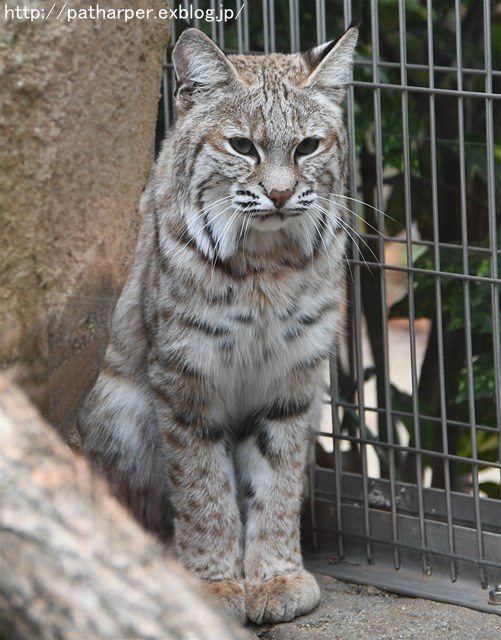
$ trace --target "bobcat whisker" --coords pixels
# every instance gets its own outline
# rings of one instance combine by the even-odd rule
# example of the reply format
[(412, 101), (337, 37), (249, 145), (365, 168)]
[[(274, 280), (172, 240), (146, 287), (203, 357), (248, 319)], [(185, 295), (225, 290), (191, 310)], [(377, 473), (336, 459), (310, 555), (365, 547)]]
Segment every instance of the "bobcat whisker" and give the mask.
[[(335, 224), (343, 227), (353, 242), (355, 242), (355, 238), (362, 242), (370, 252), (374, 258), (376, 262), (380, 262), (378, 257), (360, 233), (345, 220), (340, 216), (335, 215), (333, 212), (318, 204), (315, 204), (311, 206), (326, 214)], [(332, 203), (344, 209), (347, 208), (334, 202)]]
[(232, 204), (231, 204), (220, 211), (215, 215), (209, 219), (207, 221), (201, 228), (197, 230), (193, 237), (194, 240), (197, 241), (205, 230), (207, 228), (213, 224), (217, 220), (225, 213), (232, 208)]
[(249, 230), (251, 227), (251, 218), (248, 216), (244, 216), (242, 222), (238, 239), (239, 247), (241, 243), (243, 253), (245, 253), (245, 242), (248, 236)]
[[(353, 281), (353, 272), (351, 268), (350, 262), (350, 258), (348, 254), (348, 250), (346, 244), (339, 239), (336, 234), (333, 234), (333, 240), (340, 246), (347, 265), (350, 272), (350, 276)], [(326, 213), (329, 218), (333, 219), (336, 225), (340, 224), (343, 228), (346, 233), (353, 243), (355, 243), (355, 240), (351, 234), (350, 228), (342, 224), (340, 220), (331, 216), (331, 212), (325, 210), (318, 205), (312, 205), (312, 208), (318, 208), (325, 213)], [(324, 220), (323, 223), (327, 229), (327, 224)]]
[[(362, 200), (341, 194), (333, 192), (329, 192), (329, 195), (341, 198), (352, 201), (367, 207), (382, 215), (387, 218), (393, 222), (397, 221), (391, 216), (384, 211)], [(329, 199), (322, 196), (316, 196), (319, 198), (327, 200)]]
[[(323, 212), (336, 224), (341, 226), (345, 231), (353, 243), (353, 244), (357, 245), (357, 240), (363, 243), (372, 255), (377, 263), (380, 264), (379, 258), (360, 234), (344, 220), (340, 217), (336, 216), (329, 210), (317, 204), (313, 204), (312, 208), (316, 209)], [(361, 258), (371, 273), (373, 273), (362, 254)]]
[[(340, 240), (337, 234), (333, 234), (333, 239), (341, 249), (342, 250), (342, 254), (348, 267), (350, 274), (351, 279), (353, 282), (353, 273), (351, 267), (346, 243)], [(324, 222), (325, 227), (327, 228), (327, 224), (328, 223)]]
[[(208, 214), (211, 211), (227, 201), (232, 200), (232, 196), (225, 196), (225, 197), (211, 203), (199, 211), (198, 214), (201, 217)], [(208, 221), (192, 235), (193, 240), (198, 241), (203, 232), (212, 222), (216, 220), (227, 211), (231, 207), (227, 207), (218, 213)], [(190, 230), (187, 224), (181, 235), (176, 240), (176, 245), (180, 246), (183, 244), (183, 240), (190, 234)]]
[(242, 253), (245, 258), (246, 241), (248, 237), (250, 228), (251, 228), (251, 219), (248, 215), (244, 218), (243, 229), (244, 229), (242, 245)]
[(366, 225), (384, 239), (386, 239), (384, 235), (380, 231), (379, 229), (370, 223), (364, 218), (358, 214), (352, 209), (340, 203), (333, 199), (326, 198), (319, 196), (319, 199), (328, 201), (328, 202), (332, 203), (346, 211), (350, 213)]
[[(300, 220), (304, 229), (304, 233), (307, 239), (310, 246), (313, 246), (313, 241), (305, 219), (301, 216)], [(308, 211), (307, 210), (306, 214), (313, 225), (316, 229), (316, 226), (314, 218), (310, 215)], [(313, 270), (314, 264), (314, 256), (312, 251), (311, 260), (311, 267)]]
[(224, 227), (215, 243), (214, 252), (214, 256), (212, 260), (212, 265), (211, 278), (214, 272), (217, 259), (220, 259), (220, 252), (223, 245), (223, 242), (230, 231), (232, 225), (234, 221), (238, 216), (240, 212), (240, 208), (237, 208), (231, 215)]
[(239, 216), (241, 209), (239, 206), (231, 215), (220, 234), (216, 242), (215, 252), (218, 257), (224, 241), (228, 235), (230, 231), (232, 225), (235, 219)]
[[(332, 267), (330, 257), (324, 236), (323, 236), (321, 227), (323, 226), (324, 229), (328, 229), (326, 221), (321, 218), (317, 220), (311, 215), (309, 211), (305, 211), (308, 217), (312, 223), (314, 227), (316, 232), (320, 237), (325, 254), (327, 257), (329, 268), (329, 273), (332, 280), (333, 276)], [(311, 265), (313, 270), (314, 261), (313, 258), (313, 254), (312, 252)], [(309, 243), (313, 246), (313, 242)]]

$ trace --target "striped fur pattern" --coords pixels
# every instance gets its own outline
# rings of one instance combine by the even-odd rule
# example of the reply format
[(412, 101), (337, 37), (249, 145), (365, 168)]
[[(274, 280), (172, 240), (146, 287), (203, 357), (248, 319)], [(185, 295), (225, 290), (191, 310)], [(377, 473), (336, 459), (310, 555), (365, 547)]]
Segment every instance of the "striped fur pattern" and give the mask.
[(98, 381), (84, 404), (79, 423), (87, 452), (101, 464), (126, 478), (129, 485), (157, 504), (170, 504), (174, 515), (175, 546), (178, 557), (238, 617), (259, 623), (284, 621), (311, 610), (319, 601), (319, 589), (313, 577), (303, 569), (299, 537), (300, 502), (308, 454), (320, 415), (321, 368), (335, 342), (342, 304), (345, 227), (343, 200), (347, 147), (341, 104), (348, 81), (358, 29), (350, 28), (341, 38), (304, 54), (226, 57), (205, 35), (193, 28), (182, 33), (173, 55), (177, 78), (178, 123), (164, 144), (142, 203), (143, 221), (135, 264), (115, 311), (111, 339)]

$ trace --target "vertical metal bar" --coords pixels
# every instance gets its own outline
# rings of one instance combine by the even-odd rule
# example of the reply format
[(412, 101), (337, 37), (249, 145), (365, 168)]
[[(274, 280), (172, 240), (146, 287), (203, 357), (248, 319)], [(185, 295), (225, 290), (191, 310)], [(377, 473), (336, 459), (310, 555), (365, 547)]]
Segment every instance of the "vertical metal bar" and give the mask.
[[(435, 319), (437, 339), (437, 349), (439, 380), (440, 423), (443, 446), (443, 453), (448, 457), (447, 422), (447, 412), (445, 374), (444, 343), (444, 333), (442, 311), (442, 299), (441, 280), (438, 275), (435, 279), (435, 300), (436, 314)], [(433, 230), (434, 234), (433, 249), (435, 271), (441, 271), (440, 237), (437, 188), (438, 180), (436, 146), (435, 94), (431, 93), (430, 98), (430, 129), (432, 140), (432, 179), (434, 203), (433, 208)], [(449, 459), (445, 456), (444, 461), (446, 517), (447, 523), (447, 531), (450, 555), (454, 553), (455, 546), (453, 528), (452, 505), (450, 486)], [(450, 564), (452, 581), (456, 581), (456, 564), (452, 558)], [(430, 6), (429, 26), (428, 31), (432, 40), (431, 10)], [(433, 70), (430, 65), (429, 81), (434, 86)], [(433, 55), (433, 43), (429, 47), (429, 54)], [(431, 565), (428, 569), (427, 573), (431, 572)]]
[[(331, 413), (333, 440), (335, 495), (336, 520), (339, 533), (337, 537), (339, 558), (344, 558), (345, 554), (343, 532), (342, 493), (342, 476), (343, 472), (341, 446), (341, 428), (336, 400), (338, 396), (339, 385), (338, 374), (338, 353), (335, 357), (331, 357), (329, 374), (330, 378)], [(349, 122), (350, 156), (351, 193), (356, 193), (354, 178), (356, 174), (354, 138), (354, 122), (352, 117)], [(325, 28), (325, 6), (323, 0), (317, 0), (317, 43), (321, 44), (324, 40)], [(349, 23), (350, 9), (349, 2), (345, 0), (344, 5), (344, 19)], [(353, 116), (353, 88), (348, 97), (349, 107), (347, 112)], [(319, 9), (320, 2), (323, 6), (323, 15)]]
[(289, 0), (289, 13), (290, 35), (290, 52), (297, 52), (299, 49), (299, 41), (298, 32), (299, 28), (297, 16), (297, 0)]
[(330, 358), (329, 367), (331, 407), (331, 413), (333, 440), (334, 473), (335, 493), (335, 506), (337, 527), (339, 532), (337, 537), (338, 545), (338, 554), (339, 558), (344, 558), (345, 554), (344, 549), (343, 527), (342, 502), (342, 464), (341, 441), (341, 428), (336, 400), (338, 397), (339, 384), (337, 368), (338, 366), (338, 353)]
[[(496, 201), (494, 152), (494, 130), (493, 103), (492, 99), (486, 99), (485, 103), (486, 113), (486, 143), (487, 165), (488, 206), (489, 218), (489, 243), (491, 255), (490, 260), (490, 274), (492, 278), (499, 278), (498, 266), (497, 243)], [(493, 343), (494, 373), (495, 390), (494, 394), (497, 417), (497, 424), (501, 426), (501, 339), (500, 316), (500, 285), (492, 283), (491, 288), (491, 296)], [(485, 92), (493, 93), (492, 81), (492, 54), (491, 31), (491, 8), (489, 0), (484, 0), (484, 40), (485, 62)], [(501, 460), (501, 434), (498, 438), (499, 458)]]
[(177, 38), (176, 27), (176, 21), (171, 19), (170, 24), (171, 29), (170, 38), (170, 46), (174, 46), (175, 43)]
[(244, 5), (243, 12), (244, 39), (244, 50), (247, 54), (250, 48), (249, 41), (249, 2), (246, 1)]
[[(242, 54), (244, 50), (243, 29), (242, 25), (242, 21), (239, 19), (236, 24), (237, 28), (238, 54)], [(236, 9), (237, 13), (240, 13), (242, 6), (242, 0), (236, 0)]]
[[(441, 417), (441, 429), (444, 453), (445, 453), (444, 463), (446, 510), (448, 531), (449, 551), (452, 557), (454, 553), (454, 538), (451, 495), (448, 452), (447, 423), (444, 350), (443, 337), (442, 302), (440, 278), (436, 277), (435, 282), (437, 341), (439, 376), (439, 386)], [(436, 140), (435, 96), (432, 92), (430, 96), (430, 130), (432, 161), (433, 217), (434, 241), (434, 265), (436, 270), (440, 270), (440, 254), (438, 208)], [(429, 80), (430, 86), (434, 88), (433, 67), (433, 33), (431, 7), (428, 5), (428, 30)], [(414, 309), (413, 280), (412, 274), (409, 276), (409, 303)], [(456, 565), (451, 556), (451, 580), (456, 581)], [(424, 520), (420, 515), (422, 543), (426, 544)], [(423, 555), (424, 571), (427, 574), (431, 572), (431, 567), (427, 558)], [(410, 190), (406, 187), (406, 210), (410, 202)], [(421, 477), (418, 481), (421, 488), (420, 512), (423, 508)], [(416, 437), (420, 438), (419, 423), (416, 423)], [(404, 118), (404, 130), (408, 125), (407, 113)], [(404, 161), (408, 162), (409, 155), (407, 148)], [(416, 411), (416, 397), (413, 401), (413, 410)], [(404, 77), (402, 82), (406, 83), (406, 72), (403, 68)], [(407, 248), (408, 254), (412, 247), (408, 242)], [(409, 229), (410, 220), (406, 223)], [(415, 365), (413, 363), (413, 379)], [(407, 101), (407, 95), (403, 100)]]
[(312, 538), (311, 542), (312, 550), (316, 553), (318, 546), (318, 539), (317, 532), (318, 534), (316, 511), (315, 489), (316, 483), (317, 466), (316, 465), (316, 447), (313, 447), (310, 459), (308, 463), (309, 471), (308, 477), (309, 483), (308, 489), (310, 498), (309, 503), (309, 511), (312, 530)]
[[(381, 285), (381, 301), (382, 349), (383, 371), (378, 371), (377, 375), (383, 377), (385, 413), (384, 418), (388, 444), (394, 444), (390, 378), (388, 320), (386, 309), (387, 294), (386, 275), (384, 270), (385, 236), (383, 205), (383, 159), (381, 89), (374, 87), (373, 92), (374, 116), (374, 150), (376, 161), (376, 200), (378, 243), (378, 258), (382, 266), (380, 273)], [(397, 515), (396, 509), (397, 505), (395, 483), (396, 477), (395, 470), (395, 449), (389, 446), (388, 453), (390, 484), (390, 496), (394, 562), (396, 570), (400, 568), (400, 554), (398, 546)], [(379, 19), (376, 2), (372, 2), (371, 7), (372, 70), (374, 82), (379, 82), (380, 78)], [(378, 400), (380, 395), (378, 388)]]
[(270, 52), (270, 40), (269, 33), (270, 25), (269, 27), (268, 8), (268, 0), (262, 0), (262, 8), (263, 24), (264, 46), (264, 53), (267, 54)]
[[(211, 22), (211, 37), (213, 41), (217, 43), (217, 24), (215, 20)], [(217, 15), (216, 14), (216, 0), (210, 0), (210, 8), (213, 16)]]
[(220, 48), (224, 50), (225, 46), (224, 22), (222, 20), (218, 22), (218, 44)]
[[(357, 399), (360, 434), (360, 452), (362, 472), (362, 496), (364, 527), (364, 532), (366, 539), (366, 554), (369, 565), (374, 563), (374, 553), (371, 539), (371, 530), (369, 504), (369, 484), (367, 450), (368, 435), (365, 420), (364, 384), (362, 346), (362, 314), (360, 258), (361, 254), (357, 241), (357, 235), (353, 234), (351, 242), (352, 255), (356, 262), (353, 266), (352, 276), (353, 300), (354, 342), (353, 348), (354, 352), (355, 378), (357, 382)], [(357, 174), (355, 136), (354, 98), (354, 88), (350, 87), (347, 93), (347, 117), (349, 137), (350, 177), (350, 193), (352, 198), (356, 198), (357, 192), (357, 185), (356, 178)], [(345, 0), (345, 21), (351, 14), (349, 2)], [(356, 216), (352, 214), (350, 223), (353, 229), (357, 229), (357, 221)]]
[(170, 113), (171, 105), (171, 95), (169, 79), (169, 71), (167, 53), (167, 46), (164, 51), (163, 73), (162, 90), (163, 101), (164, 111), (164, 124), (166, 132), (170, 128), (171, 124), (171, 117)]
[(176, 76), (174, 67), (172, 64), (170, 76), (171, 79), (169, 91), (169, 99), (171, 107), (170, 111), (171, 117), (171, 126), (174, 126), (177, 118), (177, 114), (174, 96), (174, 89), (176, 85)]
[[(356, 264), (353, 269), (354, 309), (355, 363), (355, 377), (357, 381), (357, 401), (360, 426), (360, 451), (362, 471), (362, 499), (364, 515), (364, 531), (366, 538), (366, 553), (369, 564), (374, 564), (374, 555), (371, 539), (371, 531), (369, 505), (369, 484), (367, 450), (368, 437), (365, 419), (364, 378), (364, 371), (362, 349), (362, 310), (360, 265)], [(361, 254), (356, 239), (352, 239), (352, 252), (355, 259), (359, 263)], [(353, 215), (351, 223), (355, 229), (357, 222)]]
[[(402, 91), (401, 103), (402, 109), (402, 130), (404, 177), (404, 191), (406, 234), (407, 266), (412, 269), (412, 208), (410, 174), (409, 107), (409, 97), (407, 91)], [(415, 427), (419, 428), (418, 383), (416, 355), (416, 340), (414, 322), (416, 317), (414, 299), (414, 277), (411, 269), (408, 274), (409, 330), (413, 408), (413, 414)], [(407, 85), (407, 38), (405, 4), (404, 0), (399, 0), (398, 9), (398, 16), (400, 51), (400, 80), (403, 85)], [(390, 451), (390, 480), (392, 511), (392, 527), (396, 568), (400, 568), (399, 535), (396, 508), (395, 467), (395, 456), (393, 447)], [(387, 424), (388, 439), (390, 444), (394, 443), (393, 424), (391, 413), (391, 399), (389, 378), (386, 382)], [(374, 69), (375, 77), (379, 78), (379, 69)]]
[(197, 16), (197, 11), (199, 7), (199, 1), (197, 0), (192, 0), (193, 3), (194, 15), (195, 16), (194, 25), (197, 28), (201, 27), (200, 26), (200, 20)]
[[(327, 40), (326, 31), (326, 23), (325, 4), (325, 0), (315, 0), (316, 8), (316, 39), (317, 45), (323, 44)], [(345, 22), (346, 20), (346, 8), (345, 10)]]
[(301, 49), (300, 26), (299, 0), (294, 0), (294, 19), (296, 31), (296, 38), (297, 52)]
[[(434, 269), (440, 271), (439, 224), (437, 140), (436, 123), (436, 104), (435, 95), (432, 90), (429, 96), (431, 174), (432, 204)], [(422, 554), (423, 571), (424, 575), (431, 575), (432, 570), (431, 561), (426, 552), (427, 540), (425, 521), (423, 485), (423, 466), (421, 432), (418, 415), (416, 415), (418, 398), (413, 398), (413, 403), (415, 442), (418, 453), (416, 457), (416, 466), (420, 538)], [(439, 275), (434, 278), (435, 298), (435, 305), (437, 316), (437, 321), (439, 364), (439, 390), (441, 406), (445, 407), (445, 389), (443, 372), (442, 307), (442, 298), (441, 279)], [(433, 90), (435, 85), (434, 70), (433, 8), (431, 3), (427, 3), (428, 87)], [(442, 423), (445, 419), (445, 413), (442, 413)], [(414, 385), (413, 379), (413, 389), (418, 389)]]
[[(466, 279), (463, 284), (465, 331), (465, 355), (467, 375), (468, 399), (468, 408), (470, 427), (470, 436), (471, 456), (473, 460), (478, 461), (476, 417), (474, 390), (474, 378), (472, 365), (473, 359), (473, 353), (471, 325), (470, 282)], [(458, 96), (458, 132), (460, 179), (461, 225), (462, 247), (462, 264), (464, 273), (469, 275), (467, 205), (467, 189), (465, 143), (465, 127), (464, 96)], [(472, 479), (472, 488), (474, 499), (478, 557), (479, 561), (484, 557), (482, 529), (480, 510), (480, 497), (478, 471), (478, 463), (474, 462), (471, 469)], [(462, 62), (462, 41), (460, 11), (461, 7), (461, 0), (456, 0), (455, 17), (456, 25), (457, 91), (463, 91)], [(480, 578), (483, 586), (487, 586), (487, 579), (484, 566), (480, 565)]]
[[(344, 25), (346, 29), (352, 20), (352, 13), (351, 2), (348, 0), (344, 0), (343, 5), (344, 13), (343, 11), (344, 21)], [(326, 21), (325, 4), (325, 0), (319, 0), (319, 4), (321, 5), (321, 11), (323, 18), (323, 26), (322, 26), (324, 33), (324, 37), (326, 30)]]
[[(410, 145), (409, 132), (409, 114), (408, 93), (403, 90), (401, 99), (402, 109), (403, 155), (404, 173), (404, 194), (406, 229), (406, 253), (407, 265), (411, 270), (408, 275), (409, 323), (411, 371), (414, 425), (415, 430), (419, 430), (418, 380), (417, 370), (416, 353), (415, 319), (414, 276), (412, 269), (412, 206)], [(400, 73), (402, 85), (407, 85), (407, 65), (405, 0), (399, 0), (400, 57)]]
[(289, 28), (290, 50), (292, 52), (297, 51), (296, 36), (296, 26), (294, 23), (294, 0), (289, 0)]
[(270, 50), (275, 53), (276, 50), (276, 44), (275, 19), (274, 0), (269, 0), (269, 13), (270, 35)]
[(176, 81), (175, 71), (172, 63), (169, 63), (168, 52), (171, 51), (175, 44), (177, 39), (176, 26), (176, 22), (174, 19), (171, 23), (171, 32), (169, 42), (164, 51), (164, 67), (162, 87), (162, 92), (164, 107), (164, 123), (166, 132), (171, 126), (174, 125), (176, 117), (174, 96), (174, 92)]

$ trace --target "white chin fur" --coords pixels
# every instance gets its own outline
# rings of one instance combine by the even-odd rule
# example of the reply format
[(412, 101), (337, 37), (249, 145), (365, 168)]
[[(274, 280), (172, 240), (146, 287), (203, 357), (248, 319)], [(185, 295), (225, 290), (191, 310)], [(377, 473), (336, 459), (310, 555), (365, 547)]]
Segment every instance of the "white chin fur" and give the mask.
[(263, 232), (270, 231), (276, 231), (284, 227), (290, 223), (293, 218), (287, 216), (281, 217), (271, 214), (264, 218), (258, 218), (252, 219), (251, 225), (253, 229)]

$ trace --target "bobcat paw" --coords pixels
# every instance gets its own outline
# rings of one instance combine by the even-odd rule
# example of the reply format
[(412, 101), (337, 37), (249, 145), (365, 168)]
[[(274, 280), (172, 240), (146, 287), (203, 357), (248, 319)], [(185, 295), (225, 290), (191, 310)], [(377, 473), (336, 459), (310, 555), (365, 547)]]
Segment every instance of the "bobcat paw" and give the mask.
[(246, 623), (245, 598), (245, 591), (242, 584), (234, 581), (216, 581), (214, 582), (204, 582), (203, 587), (205, 592), (210, 594), (216, 598), (223, 607), (231, 616), (235, 617), (243, 623)]
[(246, 610), (248, 618), (257, 624), (287, 622), (298, 616), (309, 612), (317, 605), (320, 599), (320, 590), (316, 581), (312, 575), (304, 570), (280, 575), (258, 584), (247, 584), (245, 598)]

